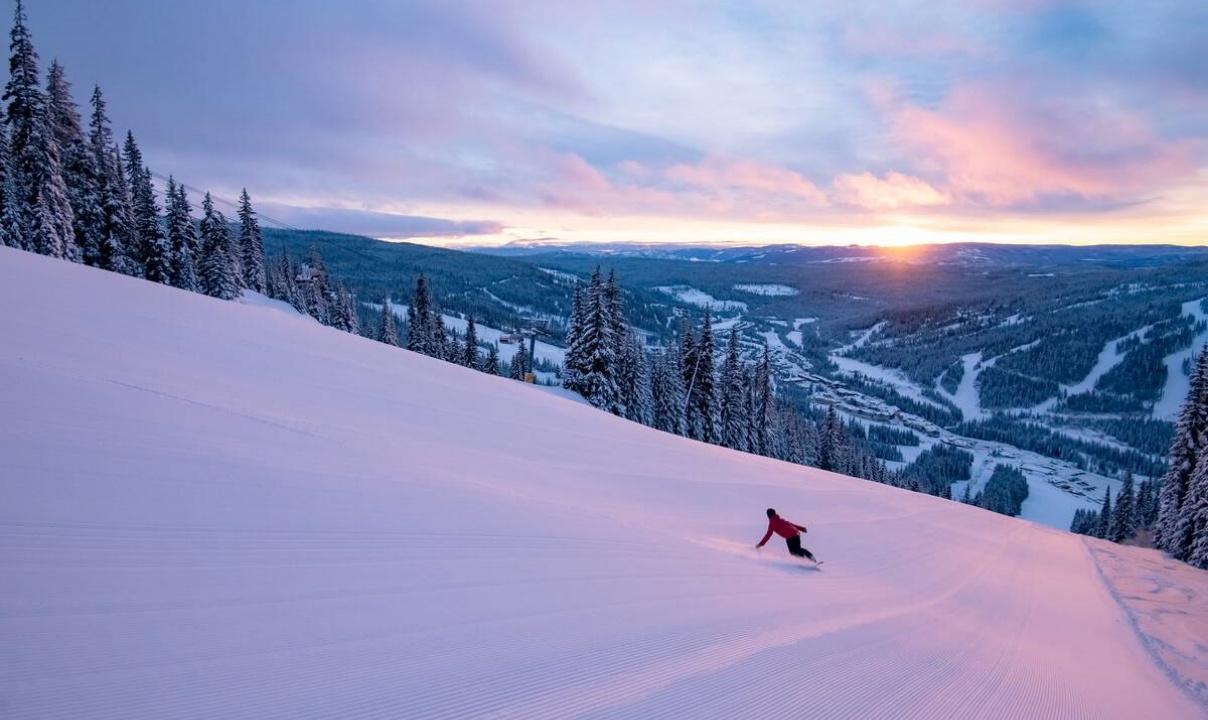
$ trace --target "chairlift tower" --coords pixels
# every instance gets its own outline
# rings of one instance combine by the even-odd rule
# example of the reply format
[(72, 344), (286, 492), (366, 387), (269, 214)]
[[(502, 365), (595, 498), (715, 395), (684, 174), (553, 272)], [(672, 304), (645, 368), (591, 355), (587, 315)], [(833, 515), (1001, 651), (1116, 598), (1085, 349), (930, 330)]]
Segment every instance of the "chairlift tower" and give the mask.
[(529, 328), (517, 330), (517, 334), (528, 340), (529, 344), (528, 359), (529, 357), (530, 370), (526, 371), (524, 378), (524, 382), (531, 384), (535, 384), (536, 380), (535, 371), (530, 368), (535, 367), (535, 347), (538, 335), (548, 335), (549, 319), (533, 319)]

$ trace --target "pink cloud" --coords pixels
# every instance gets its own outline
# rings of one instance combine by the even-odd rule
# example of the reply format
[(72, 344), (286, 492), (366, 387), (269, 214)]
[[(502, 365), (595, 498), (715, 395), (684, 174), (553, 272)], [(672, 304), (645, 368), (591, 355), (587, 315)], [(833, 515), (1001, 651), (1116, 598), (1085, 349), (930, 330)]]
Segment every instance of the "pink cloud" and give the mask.
[[(964, 85), (953, 91), (939, 109), (934, 110), (907, 103), (889, 102), (894, 140), (915, 154), (923, 167), (946, 175), (948, 191), (955, 197), (975, 202), (1004, 205), (1033, 201), (1045, 195), (1074, 195), (1089, 199), (1123, 199), (1182, 178), (1194, 171), (1191, 148), (1186, 142), (1162, 140), (1156, 136), (1143, 116), (1121, 109), (1062, 109), (1045, 112), (1027, 112), (1022, 102), (1010, 103), (1006, 98), (1012, 95), (1011, 89)], [(873, 98), (884, 103), (889, 98), (881, 93)]]
[(889, 210), (910, 207), (921, 207), (947, 205), (953, 201), (949, 192), (939, 190), (920, 178), (895, 172), (890, 172), (879, 178), (867, 172), (857, 174), (845, 174), (837, 177), (833, 183), (835, 201), (869, 210)]
[(783, 168), (740, 159), (707, 159), (699, 163), (681, 163), (662, 168), (629, 160), (618, 164), (616, 173), (606, 174), (576, 154), (557, 154), (547, 159), (553, 178), (542, 186), (540, 196), (545, 204), (588, 214), (619, 213), (763, 218), (792, 216), (830, 204), (827, 194), (799, 173)]
[(797, 172), (783, 168), (747, 160), (725, 160), (714, 158), (697, 163), (673, 165), (664, 172), (665, 178), (676, 184), (713, 193), (745, 192), (803, 200), (811, 205), (822, 206), (828, 205), (828, 197), (815, 184)]

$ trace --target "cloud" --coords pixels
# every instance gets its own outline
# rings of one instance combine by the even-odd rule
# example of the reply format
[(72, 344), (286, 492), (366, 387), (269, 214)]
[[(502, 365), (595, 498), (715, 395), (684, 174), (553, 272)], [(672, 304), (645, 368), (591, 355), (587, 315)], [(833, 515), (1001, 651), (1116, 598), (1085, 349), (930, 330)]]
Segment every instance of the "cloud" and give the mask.
[(867, 172), (856, 174), (845, 174), (836, 178), (833, 183), (834, 195), (837, 202), (868, 210), (886, 210), (949, 205), (953, 200), (948, 192), (939, 190), (920, 178), (890, 171), (880, 178)]
[(502, 224), (494, 221), (478, 220), (465, 221), (430, 217), (406, 215), (354, 209), (323, 207), (305, 207), (266, 202), (256, 205), (263, 215), (286, 224), (304, 229), (318, 229), (389, 239), (456, 237), (499, 234), (504, 228)]
[(908, 102), (898, 102), (890, 109), (893, 138), (924, 168), (944, 174), (947, 190), (953, 197), (966, 202), (1006, 206), (1026, 204), (1056, 195), (1090, 200), (1118, 199), (1149, 192), (1167, 182), (1187, 178), (1194, 170), (1193, 143), (1158, 138), (1143, 115), (1123, 108), (1073, 107), (1058, 105), (1034, 109), (1010, 87), (967, 84), (956, 87), (936, 110)]

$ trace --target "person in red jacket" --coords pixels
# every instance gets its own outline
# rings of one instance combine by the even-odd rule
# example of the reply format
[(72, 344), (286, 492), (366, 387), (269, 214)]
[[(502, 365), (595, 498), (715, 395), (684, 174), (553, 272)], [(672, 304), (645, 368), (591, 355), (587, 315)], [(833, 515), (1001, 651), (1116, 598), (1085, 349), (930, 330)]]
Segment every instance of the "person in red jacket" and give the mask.
[(804, 557), (816, 563), (820, 562), (815, 557), (809, 550), (802, 547), (800, 534), (808, 531), (805, 527), (791, 522), (778, 515), (774, 509), (768, 508), (766, 512), (768, 519), (768, 529), (756, 548), (762, 548), (774, 533), (786, 539), (786, 543), (791, 554), (798, 557)]

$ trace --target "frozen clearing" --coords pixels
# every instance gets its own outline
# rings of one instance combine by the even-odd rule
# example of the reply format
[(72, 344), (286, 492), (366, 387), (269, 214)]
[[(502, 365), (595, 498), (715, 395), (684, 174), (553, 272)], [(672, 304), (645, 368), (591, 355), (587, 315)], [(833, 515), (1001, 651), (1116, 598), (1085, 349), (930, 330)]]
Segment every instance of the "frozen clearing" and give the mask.
[(749, 308), (745, 302), (728, 300), (718, 300), (706, 292), (687, 286), (659, 286), (652, 289), (673, 297), (681, 302), (703, 308), (719, 311), (726, 311), (737, 310), (745, 312)]
[(775, 297), (780, 296), (795, 296), (799, 294), (798, 290), (790, 286), (779, 284), (737, 284), (733, 286), (734, 290), (758, 295)]
[[(1153, 417), (1160, 419), (1174, 420), (1187, 394), (1189, 387), (1189, 378), (1183, 371), (1183, 363), (1201, 350), (1208, 341), (1208, 329), (1197, 335), (1188, 348), (1168, 356), (1163, 360), (1167, 370), (1165, 386), (1159, 399), (1153, 407)], [(1208, 314), (1204, 311), (1201, 300), (1195, 300), (1182, 304), (1182, 316), (1190, 315), (1198, 322), (1208, 320)]]
[[(228, 303), (43, 257), (0, 248), (0, 302), (22, 311), (0, 315), (0, 568), (0, 693), (4, 718), (730, 718), (1192, 718), (1204, 711), (1147, 650), (1078, 537), (955, 503), (664, 435), (542, 391), (351, 336), (276, 309)], [(755, 554), (768, 504), (810, 527), (805, 543), (828, 562), (821, 572), (789, 560), (779, 539)]]

